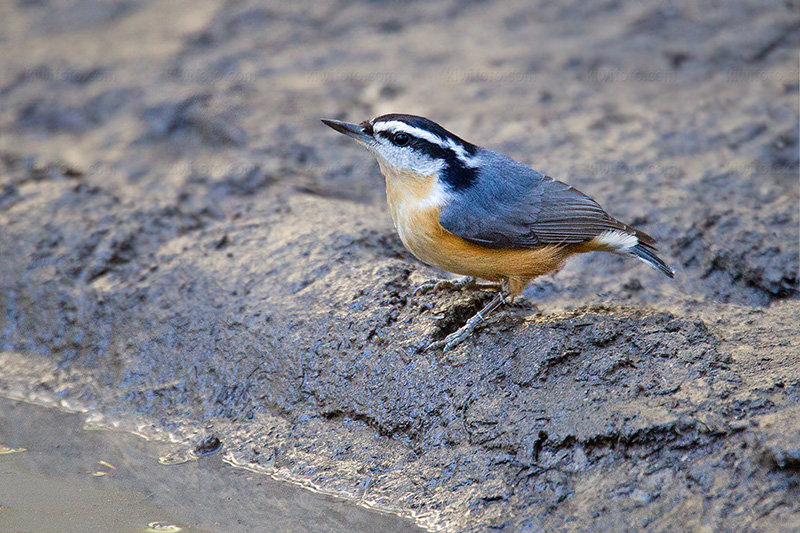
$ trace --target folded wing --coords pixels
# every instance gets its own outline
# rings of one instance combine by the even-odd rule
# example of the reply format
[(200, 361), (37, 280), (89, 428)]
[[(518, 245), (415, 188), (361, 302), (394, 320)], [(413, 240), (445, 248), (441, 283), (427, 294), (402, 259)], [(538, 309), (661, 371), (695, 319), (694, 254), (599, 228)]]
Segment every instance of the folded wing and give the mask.
[(502, 167), (514, 175), (481, 176), (474, 189), (458, 196), (443, 208), (440, 215), (440, 223), (448, 231), (468, 241), (490, 248), (517, 249), (527, 249), (549, 244), (576, 244), (590, 241), (612, 230), (636, 236), (640, 243), (651, 246), (656, 243), (651, 237), (611, 217), (594, 200), (572, 187), (515, 162), (513, 166), (507, 163)]

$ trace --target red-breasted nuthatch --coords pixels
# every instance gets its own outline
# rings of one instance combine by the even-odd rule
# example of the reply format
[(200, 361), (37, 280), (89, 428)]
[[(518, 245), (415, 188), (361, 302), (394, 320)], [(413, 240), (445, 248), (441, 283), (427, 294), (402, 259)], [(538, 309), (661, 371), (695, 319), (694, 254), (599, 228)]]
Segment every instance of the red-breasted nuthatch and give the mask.
[[(422, 290), (459, 287), (496, 287), (500, 292), (460, 329), (443, 340), (431, 344), (429, 348), (443, 347), (448, 350), (467, 338), (481, 321), (510, 297), (518, 295), (533, 278), (558, 270), (566, 259), (573, 254), (600, 251), (632, 256), (673, 277), (674, 273), (656, 254), (655, 239), (613, 218), (595, 201), (571, 186), (544, 175), (502, 154), (466, 142), (427, 118), (402, 114), (387, 114), (359, 124), (323, 119), (325, 124), (364, 145), (376, 158), (386, 182), (386, 192), (393, 222), (405, 247), (422, 262), (450, 272), (469, 276), (464, 282), (424, 283)], [(477, 284), (475, 278), (487, 280), (494, 284)]]

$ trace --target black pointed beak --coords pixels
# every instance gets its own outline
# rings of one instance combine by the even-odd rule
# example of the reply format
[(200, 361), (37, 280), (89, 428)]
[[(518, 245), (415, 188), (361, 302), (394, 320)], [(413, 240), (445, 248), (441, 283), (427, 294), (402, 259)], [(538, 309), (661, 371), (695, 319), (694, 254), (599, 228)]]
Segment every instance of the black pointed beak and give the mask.
[(367, 132), (363, 126), (359, 125), (331, 119), (321, 119), (322, 122), (338, 132), (362, 142), (367, 142), (372, 140), (372, 135)]

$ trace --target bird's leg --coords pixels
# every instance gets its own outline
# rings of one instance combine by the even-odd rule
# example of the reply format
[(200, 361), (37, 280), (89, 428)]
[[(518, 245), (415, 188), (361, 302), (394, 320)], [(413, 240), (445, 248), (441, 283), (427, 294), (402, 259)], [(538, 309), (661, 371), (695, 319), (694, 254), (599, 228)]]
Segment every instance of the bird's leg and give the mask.
[(467, 321), (464, 326), (440, 341), (433, 342), (427, 346), (426, 350), (432, 350), (442, 348), (444, 352), (450, 351), (466, 339), (473, 333), (477, 326), (486, 320), (487, 316), (505, 302), (505, 298), (509, 295), (509, 291), (505, 290), (497, 293), (493, 299), (482, 309)]
[(444, 290), (451, 290), (455, 291), (468, 290), (481, 290), (485, 289), (496, 290), (501, 290), (501, 283), (487, 283), (479, 282), (473, 277), (470, 276), (454, 280), (431, 279), (424, 282), (415, 288), (414, 293), (416, 295), (424, 294), (431, 291), (436, 292)]

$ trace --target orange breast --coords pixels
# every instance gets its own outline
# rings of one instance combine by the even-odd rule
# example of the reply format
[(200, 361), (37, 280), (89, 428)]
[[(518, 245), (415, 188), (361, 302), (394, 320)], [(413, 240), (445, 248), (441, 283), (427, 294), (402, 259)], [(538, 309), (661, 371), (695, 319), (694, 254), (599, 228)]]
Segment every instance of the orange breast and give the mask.
[(515, 283), (522, 283), (521, 291), (530, 279), (557, 270), (569, 253), (564, 247), (550, 246), (527, 250), (489, 249), (473, 244), (446, 231), (439, 223), (439, 208), (429, 208), (424, 210), (407, 209), (398, 213), (395, 222), (399, 234), (403, 243), (417, 258), (426, 263), (450, 272), (495, 281), (508, 280)]

